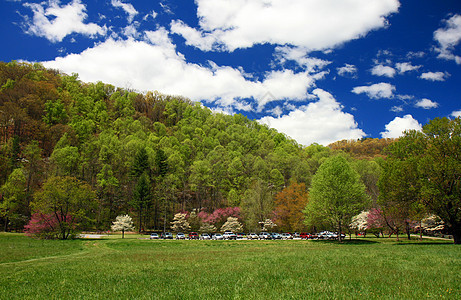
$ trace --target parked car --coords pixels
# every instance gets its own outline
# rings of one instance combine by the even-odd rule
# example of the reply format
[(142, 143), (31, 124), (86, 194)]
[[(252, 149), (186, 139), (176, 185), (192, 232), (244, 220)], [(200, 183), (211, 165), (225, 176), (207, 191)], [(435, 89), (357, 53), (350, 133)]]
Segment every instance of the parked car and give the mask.
[(293, 239), (293, 236), (289, 233), (282, 233), (281, 236), (282, 239), (287, 240), (289, 239)]
[(271, 233), (271, 239), (275, 240), (279, 240), (283, 238), (282, 237), (279, 233)]
[(292, 237), (293, 235), (293, 239), (301, 239), (300, 234), (298, 232), (294, 232), (296, 233), (293, 233)]
[(176, 239), (179, 240), (185, 240), (186, 236), (185, 238), (185, 234), (180, 232), (181, 233), (177, 233), (176, 235)]
[(259, 236), (255, 233), (249, 233), (247, 236), (248, 239), (251, 240), (258, 240), (259, 238)]
[(164, 239), (173, 239), (173, 234), (169, 232), (163, 232), (165, 233), (161, 233), (161, 238)]
[(267, 232), (261, 232), (259, 235), (259, 239), (264, 240), (270, 239), (272, 238), (270, 234)]
[(197, 232), (190, 232), (188, 235), (188, 239), (191, 240), (198, 240), (199, 238), (199, 236)]
[(309, 237), (309, 233), (303, 232), (301, 233), (300, 234), (300, 238), (303, 239), (308, 239)]
[(224, 238), (222, 234), (220, 233), (214, 233), (212, 236), (212, 240), (223, 240)]
[(236, 240), (237, 237), (238, 236), (231, 231), (225, 231), (223, 235), (223, 238), (227, 240)]
[(335, 233), (328, 231), (324, 231), (320, 232), (317, 236), (318, 236), (318, 239), (327, 239), (325, 240), (337, 239), (338, 237), (339, 236)]
[(246, 235), (243, 233), (237, 233), (236, 235), (236, 239), (239, 240), (247, 239)]
[(151, 239), (159, 239), (159, 237), (158, 233), (151, 233), (150, 238)]
[(201, 233), (199, 239), (202, 240), (210, 240), (211, 238), (209, 234), (207, 233)]

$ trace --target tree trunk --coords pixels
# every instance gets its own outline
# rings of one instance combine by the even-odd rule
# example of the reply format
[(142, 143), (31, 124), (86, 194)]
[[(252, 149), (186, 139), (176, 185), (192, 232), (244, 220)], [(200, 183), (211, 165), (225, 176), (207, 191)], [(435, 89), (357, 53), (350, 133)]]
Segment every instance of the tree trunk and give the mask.
[(122, 229), (122, 239), (124, 239), (124, 231), (126, 230)]
[(342, 227), (341, 229), (341, 221), (338, 222), (338, 228), (339, 226), (338, 230), (339, 229), (338, 235), (338, 239), (340, 243), (342, 242), (341, 231)]
[(453, 229), (451, 231), (452, 234), (454, 239), (454, 244), (461, 244), (461, 226), (457, 226), (455, 225)]

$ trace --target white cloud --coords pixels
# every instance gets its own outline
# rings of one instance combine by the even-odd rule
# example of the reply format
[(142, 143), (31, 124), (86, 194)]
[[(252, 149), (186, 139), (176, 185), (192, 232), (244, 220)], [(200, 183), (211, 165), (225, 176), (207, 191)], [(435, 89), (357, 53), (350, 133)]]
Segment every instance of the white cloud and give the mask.
[[(248, 105), (239, 104), (238, 99), (254, 99), (257, 104), (257, 109), (262, 110), (266, 104), (272, 101), (288, 99), (293, 100), (304, 100), (308, 95), (307, 90), (314, 85), (316, 74), (312, 75), (306, 72), (296, 72), (289, 70), (273, 71), (266, 73), (263, 80), (248, 80), (243, 70), (224, 66), (218, 66), (211, 61), (207, 67), (187, 62), (182, 54), (178, 53), (171, 41), (165, 28), (161, 28), (157, 30), (145, 32), (143, 41), (110, 39), (78, 54), (73, 54), (43, 63), (46, 67), (59, 69), (67, 73), (78, 72), (81, 79), (87, 82), (101, 81), (123, 87), (129, 86), (141, 90), (156, 90), (168, 94), (179, 94), (190, 98), (196, 101), (207, 101), (223, 107), (231, 106), (244, 108), (248, 109)], [(273, 96), (267, 97), (268, 93)]]
[[(271, 43), (271, 44), (300, 46), (309, 50), (325, 50), (365, 35), (370, 31), (388, 26), (386, 17), (393, 13), (397, 12), (400, 4), (398, 0), (288, 0), (196, 0), (200, 29), (202, 33), (194, 33), (192, 28), (185, 30), (188, 26), (183, 24), (175, 28), (175, 32), (183, 35), (185, 39), (190, 39), (189, 44), (198, 47), (206, 46), (212, 39), (214, 47), (223, 47), (230, 51), (240, 48), (247, 48), (257, 44)], [(196, 39), (203, 38), (206, 42), (201, 42)]]
[(445, 81), (450, 75), (449, 73), (445, 72), (427, 72), (421, 74), (420, 78), (423, 79), (431, 81)]
[(365, 93), (369, 98), (373, 99), (390, 98), (394, 98), (395, 86), (392, 85), (388, 83), (377, 83), (379, 84), (374, 84), (370, 86), (363, 86), (353, 87), (352, 92), (356, 94), (360, 94)]
[(318, 101), (312, 102), (304, 106), (299, 107), (295, 110), (286, 115), (276, 118), (267, 116), (259, 120), (260, 122), (268, 125), (284, 133), (293, 138), (303, 145), (308, 145), (315, 143), (326, 145), (339, 140), (348, 139), (359, 139), (366, 135), (358, 126), (354, 119), (353, 115), (342, 111), (343, 107), (334, 98), (331, 94), (321, 89), (314, 89), (313, 94), (317, 97)]
[(403, 118), (397, 117), (389, 123), (390, 124), (385, 125), (385, 131), (381, 133), (382, 138), (397, 138), (403, 135), (404, 130), (421, 130), (422, 128), (421, 124), (416, 120), (414, 119), (412, 115), (405, 115)]
[(128, 15), (128, 23), (132, 23), (132, 22), (134, 18), (138, 13), (138, 12), (134, 7), (133, 5), (129, 3), (125, 3), (120, 0), (111, 0), (111, 5), (117, 8), (120, 8), (124, 10)]
[(453, 53), (456, 47), (461, 41), (461, 15), (456, 14), (449, 19), (445, 21), (446, 25), (444, 28), (440, 28), (434, 32), (434, 38), (438, 43), (440, 47), (436, 48), (436, 50), (439, 54), (438, 57), (443, 59), (452, 60), (456, 61), (457, 64), (461, 64), (461, 57)]
[(283, 111), (280, 106), (277, 106), (273, 108), (274, 109), (267, 111), (270, 112), (273, 116), (277, 117), (280, 117), (283, 113)]
[(143, 18), (144, 21), (147, 21), (151, 16), (154, 20), (158, 15), (158, 13), (153, 10), (150, 14), (146, 14)]
[(24, 3), (24, 7), (29, 7), (33, 13), (33, 17), (31, 21), (28, 17), (25, 17), (25, 22), (23, 23), (26, 33), (46, 38), (53, 43), (60, 42), (68, 35), (73, 33), (77, 33), (91, 37), (98, 35), (105, 35), (107, 31), (106, 25), (102, 27), (94, 23), (84, 23), (85, 19), (87, 18), (86, 7), (80, 0), (74, 0), (66, 5), (60, 6), (58, 1), (41, 2), (41, 4), (31, 3)]
[(457, 110), (459, 111), (454, 111), (451, 113), (451, 117), (452, 116), (456, 118), (461, 117), (461, 110)]
[(394, 106), (390, 109), (392, 112), (397, 112), (395, 113), (402, 112), (404, 110), (402, 106)]
[(295, 61), (298, 65), (303, 67), (306, 71), (311, 73), (321, 70), (328, 65), (331, 64), (331, 61), (324, 60), (317, 58), (308, 56), (309, 50), (301, 47), (279, 46), (275, 48), (275, 56), (278, 61), (283, 64), (287, 61)]
[(436, 108), (440, 105), (438, 103), (433, 101), (429, 99), (423, 98), (425, 99), (422, 99), (415, 104), (415, 107), (426, 109), (429, 109)]
[(371, 69), (371, 73), (374, 75), (379, 76), (385, 76), (391, 78), (395, 77), (396, 71), (394, 68), (380, 64), (375, 66)]
[(421, 65), (413, 66), (411, 63), (405, 62), (401, 63), (396, 63), (395, 68), (396, 66), (396, 68), (400, 74), (405, 73), (411, 71), (417, 70), (422, 67)]
[(357, 67), (354, 65), (350, 64), (346, 64), (342, 67), (337, 68), (337, 71), (338, 75), (343, 76), (347, 76), (356, 77), (357, 71)]
[(209, 51), (213, 50), (213, 46), (216, 42), (216, 37), (212, 34), (205, 34), (201, 32), (194, 28), (188, 26), (181, 20), (171, 21), (171, 32), (180, 35), (184, 37), (187, 45), (193, 46), (203, 51)]

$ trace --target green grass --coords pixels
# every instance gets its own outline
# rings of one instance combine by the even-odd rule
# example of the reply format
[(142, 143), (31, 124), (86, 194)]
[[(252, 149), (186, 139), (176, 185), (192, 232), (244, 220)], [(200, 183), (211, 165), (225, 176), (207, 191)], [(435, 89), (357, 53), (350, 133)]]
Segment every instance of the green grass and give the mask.
[(408, 242), (404, 241), (399, 243), (392, 239), (365, 239), (339, 244), (335, 242), (311, 241), (163, 241), (140, 240), (135, 236), (129, 236), (123, 240), (112, 237), (104, 240), (47, 241), (34, 240), (18, 234), (0, 234), (0, 299), (290, 299), (368, 299), (372, 298), (399, 299), (461, 299), (461, 247), (442, 241)]

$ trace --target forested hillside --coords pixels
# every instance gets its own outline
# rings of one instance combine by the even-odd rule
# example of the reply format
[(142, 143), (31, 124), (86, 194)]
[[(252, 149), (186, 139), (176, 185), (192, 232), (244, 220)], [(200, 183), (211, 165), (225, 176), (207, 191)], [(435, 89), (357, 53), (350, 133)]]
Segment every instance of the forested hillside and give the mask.
[[(87, 209), (94, 213), (91, 229), (108, 229), (117, 215), (128, 213), (135, 217), (138, 230), (159, 229), (169, 223), (177, 211), (212, 214), (220, 209), (235, 208), (233, 212), (249, 231), (259, 228), (258, 222), (276, 218), (274, 210), (281, 216), (288, 202), (281, 196), (275, 197), (285, 189), (300, 189), (305, 193), (310, 186), (312, 177), (323, 161), (338, 149), (348, 152), (351, 148), (349, 142), (338, 143), (330, 148), (317, 145), (303, 147), (285, 135), (238, 114), (232, 116), (214, 112), (183, 97), (162, 95), (156, 92), (139, 93), (101, 83), (82, 83), (76, 74), (69, 76), (45, 69), (40, 64), (0, 63), (0, 156), (1, 220), (6, 229), (21, 230), (38, 206), (34, 201), (42, 187), (49, 180), (72, 178), (88, 185), (95, 194), (97, 201), (95, 206)], [(378, 194), (376, 184), (380, 169), (373, 158), (382, 155), (382, 147), (390, 142), (366, 141), (353, 143), (352, 156), (366, 160), (349, 159), (360, 174), (370, 196), (375, 200)], [(278, 225), (287, 230), (299, 230), (304, 226), (302, 220), (295, 221), (297, 227), (279, 217)]]

